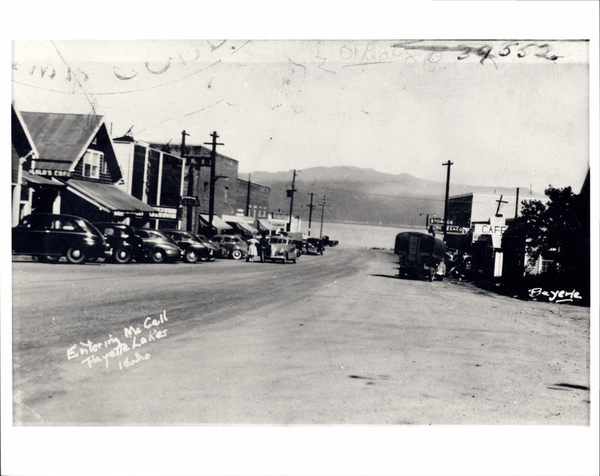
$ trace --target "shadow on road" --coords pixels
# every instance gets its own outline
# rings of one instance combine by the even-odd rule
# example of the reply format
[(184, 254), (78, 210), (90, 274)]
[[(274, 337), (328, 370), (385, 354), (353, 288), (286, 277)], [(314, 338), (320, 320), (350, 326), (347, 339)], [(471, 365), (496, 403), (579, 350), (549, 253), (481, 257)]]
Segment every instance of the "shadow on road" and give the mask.
[(400, 278), (396, 275), (391, 275), (375, 274), (370, 274), (369, 276), (378, 277), (389, 278), (398, 279)]

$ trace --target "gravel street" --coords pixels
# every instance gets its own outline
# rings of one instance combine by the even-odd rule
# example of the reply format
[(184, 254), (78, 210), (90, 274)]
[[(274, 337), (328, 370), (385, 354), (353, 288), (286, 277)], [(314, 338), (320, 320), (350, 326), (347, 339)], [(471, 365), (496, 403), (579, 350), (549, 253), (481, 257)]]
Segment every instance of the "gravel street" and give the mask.
[(478, 289), (470, 284), (447, 279), (440, 283), (397, 279), (392, 251), (332, 249), (323, 256), (302, 256), (297, 264), (251, 263), (222, 260), (202, 264), (56, 265), (22, 261), (13, 263), (14, 425), (109, 425), (345, 425), (588, 425), (590, 417), (589, 308), (516, 300)]

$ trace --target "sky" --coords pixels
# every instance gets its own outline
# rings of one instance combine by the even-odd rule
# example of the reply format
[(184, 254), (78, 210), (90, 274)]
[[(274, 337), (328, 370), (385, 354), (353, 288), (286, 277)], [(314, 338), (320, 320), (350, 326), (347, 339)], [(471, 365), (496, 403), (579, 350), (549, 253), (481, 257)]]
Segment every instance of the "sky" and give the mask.
[(180, 144), (183, 129), (189, 134), (186, 140), (193, 145), (209, 142), (213, 130), (219, 135), (219, 152), (239, 161), (239, 172), (299, 170), (319, 166), (354, 166), (394, 174), (407, 173), (427, 180), (446, 181), (446, 162), (452, 161), (451, 178), (453, 183), (531, 189), (540, 195), (547, 186), (580, 188), (589, 166), (589, 44), (583, 41), (282, 40), (14, 40), (12, 47), (12, 100), (19, 110), (103, 115), (116, 138), (130, 131), (137, 140)]

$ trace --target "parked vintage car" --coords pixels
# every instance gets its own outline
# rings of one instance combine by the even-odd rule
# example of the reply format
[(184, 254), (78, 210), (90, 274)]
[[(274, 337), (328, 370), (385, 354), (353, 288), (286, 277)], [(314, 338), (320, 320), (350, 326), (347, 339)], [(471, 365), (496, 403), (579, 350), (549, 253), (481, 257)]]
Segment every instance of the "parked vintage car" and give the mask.
[(70, 263), (80, 264), (100, 258), (106, 257), (109, 250), (109, 246), (101, 232), (85, 219), (71, 215), (51, 214), (32, 214), (23, 218), (19, 225), (12, 230), (12, 253), (37, 256), (39, 261), (56, 262), (64, 255)]
[(311, 237), (304, 240), (303, 247), (303, 252), (306, 254), (318, 254), (323, 255), (324, 249), (324, 245), (321, 239)]
[(144, 258), (143, 242), (135, 233), (132, 227), (126, 224), (107, 222), (94, 223), (94, 225), (104, 236), (110, 248), (110, 253), (105, 260), (120, 264), (125, 264), (129, 263), (134, 259), (140, 263)]
[(241, 237), (234, 235), (217, 235), (212, 237), (212, 241), (220, 247), (220, 258), (231, 258), (237, 260), (246, 257), (248, 250), (248, 245)]
[(271, 236), (269, 239), (269, 244), (266, 250), (265, 257), (266, 260), (280, 260), (284, 263), (290, 261), (296, 263), (301, 253), (297, 248), (294, 240), (286, 236)]
[(179, 247), (172, 239), (160, 231), (159, 230), (144, 228), (134, 228), (135, 234), (143, 240), (144, 258), (155, 263), (161, 263), (167, 261), (173, 261), (181, 259), (183, 255), (183, 251)]
[(179, 230), (169, 230), (165, 229), (161, 231), (174, 240), (179, 247), (183, 250), (183, 258), (186, 263), (195, 263), (199, 260), (206, 261), (211, 258), (213, 254), (213, 250), (204, 243), (196, 236), (190, 232)]
[(329, 236), (323, 236), (322, 238), (324, 246), (334, 247), (335, 246), (339, 244), (339, 241), (330, 239)]
[(210, 240), (204, 235), (193, 233), (194, 236), (201, 242), (210, 250), (212, 251), (210, 258), (205, 259), (201, 255), (200, 260), (205, 261), (209, 260), (213, 261), (220, 252), (220, 247), (216, 244)]

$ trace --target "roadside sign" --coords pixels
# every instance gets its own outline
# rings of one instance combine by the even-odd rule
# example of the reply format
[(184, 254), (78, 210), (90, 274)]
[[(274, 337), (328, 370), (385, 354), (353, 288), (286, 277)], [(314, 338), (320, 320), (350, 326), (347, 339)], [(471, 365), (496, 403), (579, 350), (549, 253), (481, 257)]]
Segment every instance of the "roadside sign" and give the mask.
[(180, 204), (184, 206), (199, 206), (199, 200), (197, 196), (182, 196), (180, 200)]
[(468, 233), (470, 229), (465, 227), (461, 227), (456, 225), (447, 225), (446, 230), (447, 232), (452, 233), (460, 234), (464, 234)]
[[(430, 217), (429, 219), (429, 223), (433, 225), (433, 224), (438, 225), (442, 225), (444, 224), (444, 220), (442, 218), (434, 217)], [(452, 220), (448, 220), (447, 224), (452, 226), (453, 222)]]

